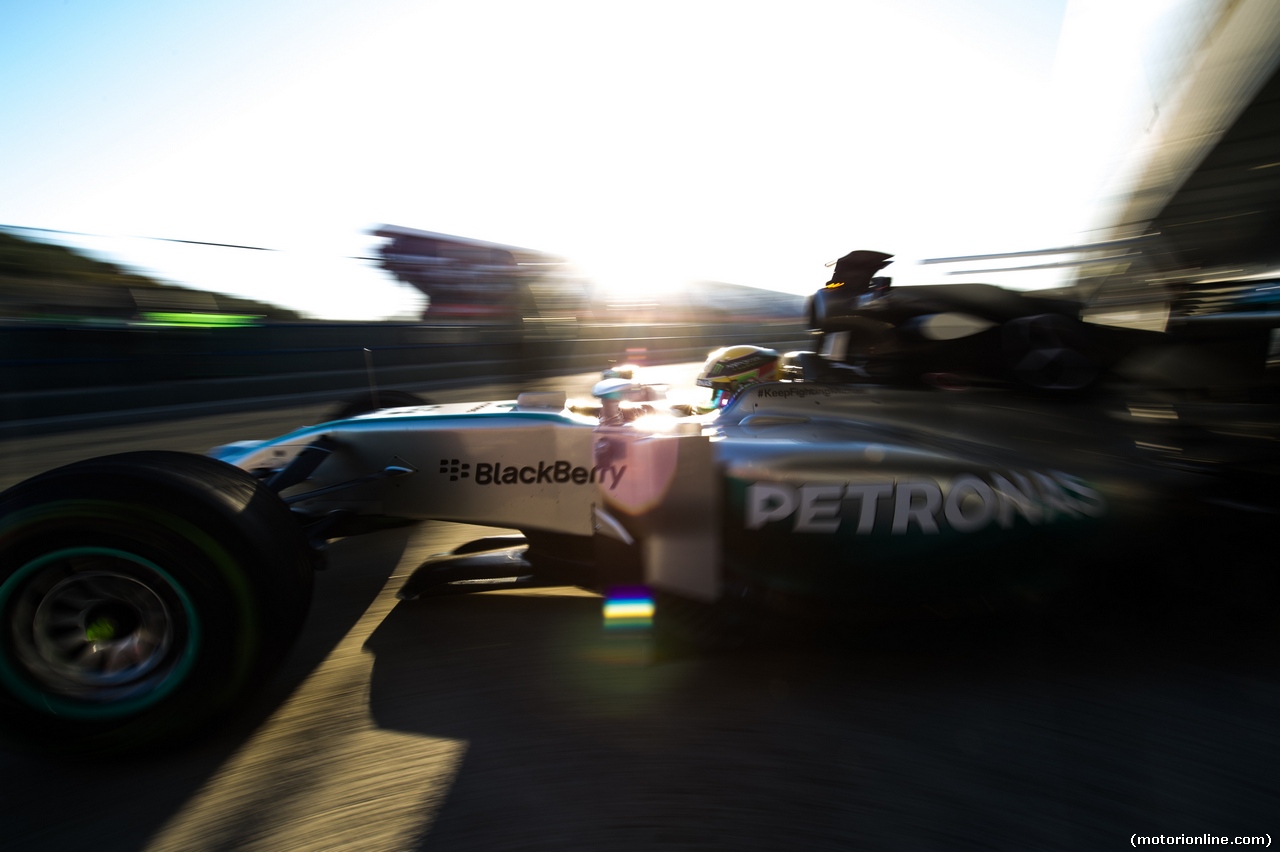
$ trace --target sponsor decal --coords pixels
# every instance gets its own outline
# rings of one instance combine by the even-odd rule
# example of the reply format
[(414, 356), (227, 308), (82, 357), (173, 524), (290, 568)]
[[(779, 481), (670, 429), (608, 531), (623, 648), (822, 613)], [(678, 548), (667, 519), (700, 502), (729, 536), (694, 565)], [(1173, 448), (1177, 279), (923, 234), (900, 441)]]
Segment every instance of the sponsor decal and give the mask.
[(860, 395), (865, 393), (863, 389), (832, 386), (813, 385), (805, 386), (791, 386), (779, 384), (775, 384), (762, 387), (755, 390), (756, 399), (790, 399), (827, 398), (846, 395)]
[(450, 476), (450, 481), (469, 478), (470, 464), (462, 463), (457, 459), (442, 459), (440, 463), (440, 474), (448, 473)]
[(712, 375), (718, 375), (724, 373), (735, 374), (744, 373), (772, 363), (776, 360), (776, 354), (769, 352), (753, 352), (718, 363), (712, 370)]
[(602, 483), (611, 491), (616, 488), (626, 472), (628, 466), (598, 465), (590, 467), (578, 466), (567, 460), (541, 461), (524, 465), (508, 465), (501, 462), (462, 462), (458, 459), (441, 459), (439, 473), (449, 475), (450, 482), (469, 479), (477, 485), (538, 485), (561, 484), (584, 485)]
[(1032, 471), (1024, 473), (961, 474), (944, 484), (925, 478), (898, 481), (856, 482), (795, 485), (773, 482), (754, 482), (746, 488), (745, 528), (757, 531), (769, 523), (788, 522), (793, 532), (831, 534), (842, 530), (864, 535), (887, 528), (891, 535), (903, 535), (913, 531), (929, 535), (948, 529), (960, 533), (974, 533), (994, 524), (1008, 530), (1019, 517), (1031, 525), (1081, 517), (1098, 518), (1108, 511), (1103, 496), (1076, 476), (1056, 471), (1045, 473)]

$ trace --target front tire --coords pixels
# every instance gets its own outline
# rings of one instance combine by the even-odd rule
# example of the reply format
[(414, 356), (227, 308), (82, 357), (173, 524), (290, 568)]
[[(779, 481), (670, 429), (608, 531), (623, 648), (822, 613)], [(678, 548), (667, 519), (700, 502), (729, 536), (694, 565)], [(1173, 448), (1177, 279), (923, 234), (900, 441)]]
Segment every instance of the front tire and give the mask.
[(0, 719), (9, 745), (86, 757), (149, 748), (187, 738), (227, 709), (270, 670), (287, 649), (304, 619), (311, 593), (312, 554), (298, 524), (281, 501), (247, 473), (217, 460), (183, 453), (149, 452), (110, 456), (70, 465), (38, 476), (0, 494)]

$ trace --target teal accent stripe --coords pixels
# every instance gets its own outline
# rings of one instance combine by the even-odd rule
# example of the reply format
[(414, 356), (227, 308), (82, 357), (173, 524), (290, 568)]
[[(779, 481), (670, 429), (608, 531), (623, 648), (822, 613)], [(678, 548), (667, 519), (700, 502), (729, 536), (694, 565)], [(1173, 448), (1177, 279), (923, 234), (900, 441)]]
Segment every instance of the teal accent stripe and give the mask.
[(484, 420), (498, 418), (521, 420), (541, 421), (588, 429), (594, 428), (594, 423), (585, 423), (560, 411), (541, 412), (519, 411), (493, 411), (428, 414), (400, 415), (392, 417), (338, 420), (303, 428), (276, 438), (258, 443), (251, 447), (230, 447), (231, 452), (218, 456), (222, 460), (235, 465), (236, 460), (266, 448), (313, 438), (330, 433), (373, 431), (387, 426), (422, 425), (444, 421), (467, 420)]
[(10, 598), (27, 579), (53, 561), (80, 556), (109, 556), (145, 567), (163, 579), (179, 598), (187, 618), (188, 632), (186, 647), (181, 650), (181, 658), (163, 682), (154, 690), (144, 695), (117, 702), (98, 704), (73, 700), (49, 694), (35, 687), (17, 671), (7, 650), (0, 650), (0, 679), (11, 693), (36, 710), (77, 719), (110, 719), (134, 714), (162, 700), (185, 680), (197, 657), (201, 638), (201, 624), (193, 604), (183, 588), (171, 575), (149, 560), (134, 554), (112, 548), (98, 547), (76, 547), (56, 551), (42, 556), (22, 566), (0, 586), (0, 613), (6, 609)]

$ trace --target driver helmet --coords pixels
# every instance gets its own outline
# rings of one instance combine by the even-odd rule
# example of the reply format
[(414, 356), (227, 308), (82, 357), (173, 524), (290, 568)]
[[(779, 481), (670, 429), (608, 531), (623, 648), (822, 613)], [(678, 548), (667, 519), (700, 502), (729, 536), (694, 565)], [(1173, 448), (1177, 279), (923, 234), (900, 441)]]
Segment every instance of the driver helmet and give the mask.
[(711, 405), (715, 408), (722, 408), (728, 405), (741, 389), (752, 384), (778, 380), (780, 355), (777, 351), (753, 345), (737, 345), (722, 348), (711, 353), (701, 370), (696, 381), (697, 386), (712, 388)]

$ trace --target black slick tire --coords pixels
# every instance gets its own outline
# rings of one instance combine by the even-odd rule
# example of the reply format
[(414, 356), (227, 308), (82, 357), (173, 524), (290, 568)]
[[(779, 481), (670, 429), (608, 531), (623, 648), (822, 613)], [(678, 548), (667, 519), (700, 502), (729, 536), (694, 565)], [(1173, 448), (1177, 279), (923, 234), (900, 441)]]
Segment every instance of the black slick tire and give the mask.
[(313, 555), (297, 522), (276, 495), (245, 471), (208, 457), (174, 452), (137, 452), (103, 457), (69, 465), (34, 477), (0, 494), (0, 723), (7, 746), (79, 757), (113, 755), (173, 744), (208, 729), (281, 659), (305, 618), (311, 596)]

